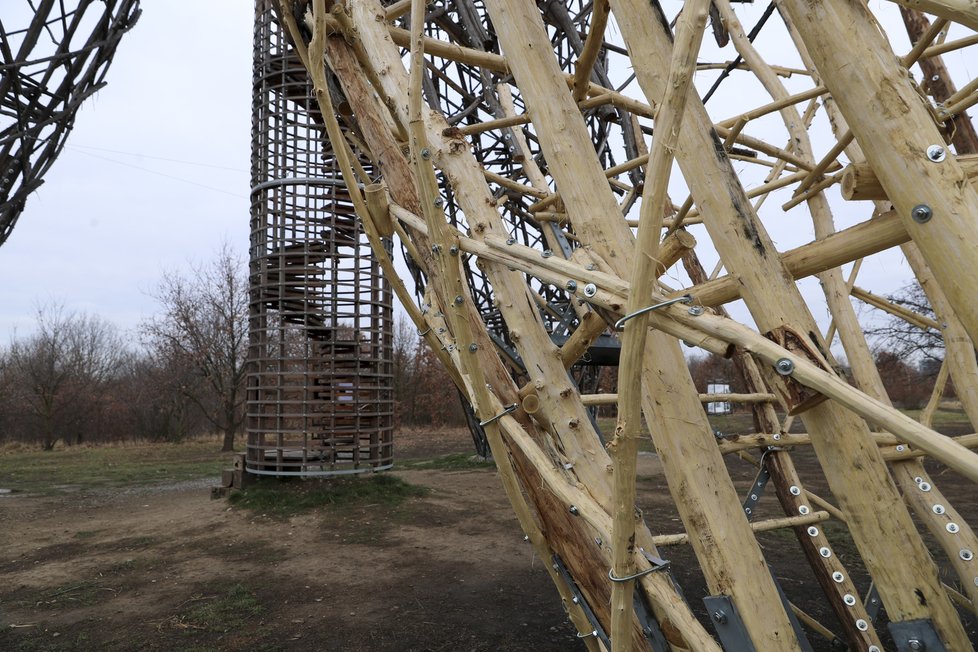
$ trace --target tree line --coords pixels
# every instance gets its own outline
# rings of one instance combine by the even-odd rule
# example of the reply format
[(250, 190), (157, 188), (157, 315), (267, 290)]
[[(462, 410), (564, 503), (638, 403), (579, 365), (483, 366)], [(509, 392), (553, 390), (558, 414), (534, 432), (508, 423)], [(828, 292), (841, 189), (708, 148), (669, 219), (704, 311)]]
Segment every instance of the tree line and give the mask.
[[(225, 245), (210, 263), (193, 266), (187, 274), (165, 273), (151, 294), (158, 300), (159, 312), (142, 322), (135, 334), (126, 334), (99, 316), (70, 312), (55, 303), (37, 309), (35, 330), (0, 347), (0, 442), (23, 442), (49, 451), (59, 444), (135, 440), (176, 442), (205, 433), (222, 433), (222, 450), (231, 450), (244, 427), (248, 344), (248, 285), (244, 263)], [(394, 325), (392, 362), (396, 425), (411, 427), (465, 426), (465, 411), (450, 378), (408, 320), (401, 315)], [(943, 352), (943, 343), (934, 335), (892, 318), (868, 332), (877, 342), (876, 360), (890, 397), (900, 407), (920, 407), (928, 398)], [(699, 391), (705, 392), (710, 381), (730, 382), (732, 392), (743, 392), (729, 359), (710, 355), (690, 358), (690, 370)], [(926, 315), (933, 315), (919, 286), (911, 285), (889, 298)], [(603, 369), (598, 391), (617, 392), (615, 368)]]
[[(186, 273), (165, 272), (151, 293), (158, 303), (158, 313), (142, 321), (134, 333), (125, 333), (100, 316), (69, 311), (57, 303), (37, 308), (34, 330), (27, 336), (13, 336), (7, 345), (0, 345), (0, 443), (19, 442), (50, 450), (60, 445), (134, 440), (175, 442), (208, 433), (222, 433), (222, 450), (231, 451), (244, 429), (248, 346), (248, 282), (245, 264), (226, 245), (209, 263), (195, 265)], [(396, 422), (408, 426), (455, 426), (464, 424), (464, 413), (450, 379), (404, 317), (395, 324), (393, 374)]]

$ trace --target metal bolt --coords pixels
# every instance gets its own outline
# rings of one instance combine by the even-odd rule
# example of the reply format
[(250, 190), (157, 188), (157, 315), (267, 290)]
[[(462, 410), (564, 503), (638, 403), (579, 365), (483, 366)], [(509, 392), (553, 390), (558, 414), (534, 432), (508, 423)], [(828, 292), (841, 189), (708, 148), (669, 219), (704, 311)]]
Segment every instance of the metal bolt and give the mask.
[(752, 509), (749, 507), (745, 507), (744, 510), (746, 515), (748, 515), (748, 516), (752, 514)]
[(511, 237), (506, 240), (506, 244), (511, 246), (515, 244), (516, 243), (516, 239)]
[(856, 599), (853, 595), (849, 594), (845, 594), (843, 598), (844, 603), (849, 606), (854, 606), (856, 603)]
[(433, 202), (434, 207), (442, 207), (444, 203), (444, 200), (440, 197), (436, 197)]
[(753, 501), (757, 501), (758, 499), (758, 498), (757, 494), (752, 494), (751, 493), (750, 498)]
[(932, 74), (931, 81), (935, 82), (940, 80), (940, 76), (937, 74), (933, 75)]
[(541, 255), (542, 255), (543, 258), (549, 258), (553, 256), (553, 251), (548, 249), (543, 251)]
[(933, 216), (933, 211), (927, 204), (919, 204), (912, 209), (911, 216), (914, 221), (922, 224), (928, 222)]
[(872, 645), (868, 647), (868, 652), (881, 652), (880, 648), (878, 646)]
[(476, 343), (473, 343), (469, 345), (469, 351), (475, 353), (473, 352), (477, 352), (479, 347)]
[(843, 573), (839, 572), (840, 571), (835, 571), (832, 575), (832, 579), (837, 583), (841, 583), (845, 580)]
[(918, 476), (917, 475), (914, 479), (915, 483), (919, 484), (925, 481), (924, 480), (922, 477)]
[(576, 596), (575, 595), (572, 599), (572, 602), (575, 604), (579, 604), (580, 601), (578, 597)]
[(578, 515), (579, 514), (579, 510), (578, 509), (575, 505), (571, 505), (569, 508), (569, 512), (574, 515)]
[(723, 610), (717, 610), (712, 614), (713, 620), (719, 624), (726, 624), (727, 620), (727, 616)]
[(903, 445), (899, 445), (895, 448), (898, 452), (902, 452), (904, 451), (906, 447)]
[(703, 314), (705, 309), (701, 306), (690, 306), (687, 310), (688, 314), (695, 316), (699, 316)]
[(939, 504), (935, 504), (932, 508), (932, 510), (935, 514), (939, 515), (943, 515), (946, 511), (946, 509), (943, 505)]
[(786, 376), (790, 375), (794, 369), (794, 363), (790, 360), (786, 358), (782, 358), (776, 361), (775, 368), (777, 373), (781, 375)]
[(923, 642), (917, 639), (909, 639), (907, 642), (908, 649), (917, 652), (924, 650), (926, 646)]
[(592, 271), (596, 270), (598, 266), (594, 263), (588, 263), (586, 267), (587, 270)]
[(789, 491), (792, 495), (796, 496), (800, 495), (801, 491), (799, 487), (794, 485), (793, 485), (789, 487)]
[(776, 433), (771, 437), (776, 441), (780, 441), (781, 438), (781, 434), (780, 433)]
[(454, 245), (452, 246), (451, 246), (449, 251), (450, 255), (454, 256), (458, 256), (459, 252), (459, 247)]
[(512, 135), (508, 133), (504, 134), (504, 139), (507, 140), (507, 141), (512, 139)]
[(454, 302), (455, 305), (461, 305), (464, 301), (463, 296), (459, 295), (455, 297)]
[(943, 146), (934, 144), (928, 147), (926, 151), (927, 157), (931, 162), (942, 162), (946, 157), (946, 150)]
[(810, 508), (806, 505), (803, 505), (799, 506), (798, 510), (801, 515), (806, 515), (810, 513)]
[(833, 555), (832, 554), (831, 550), (827, 547), (821, 547), (819, 550), (819, 554), (824, 558), (829, 558)]
[(441, 250), (441, 245), (435, 244), (431, 245), (431, 250), (432, 254), (438, 254)]
[(808, 534), (813, 537), (818, 536), (819, 532), (819, 530), (814, 526), (810, 526), (807, 530)]
[(443, 327), (439, 327), (436, 331), (440, 334), (444, 334), (445, 333), (447, 329)]
[(529, 535), (524, 535), (523, 540), (525, 542), (529, 541), (530, 538)]
[(960, 529), (957, 524), (953, 522), (949, 522), (945, 527), (948, 532), (952, 534), (956, 534)]
[(869, 627), (868, 623), (863, 619), (857, 619), (855, 623), (858, 630), (863, 631), (867, 631)]
[(920, 490), (924, 492), (929, 492), (932, 488), (930, 484), (926, 482), (922, 482), (918, 485), (920, 489)]
[(430, 158), (431, 154), (429, 149), (424, 147), (421, 151), (421, 157), (426, 160)]
[(577, 282), (574, 280), (568, 280), (566, 284), (565, 285), (566, 289), (570, 292), (575, 292), (577, 288)]
[(972, 551), (968, 549), (961, 549), (959, 552), (959, 557), (964, 561), (970, 561), (975, 557)]
[(597, 286), (593, 283), (587, 283), (584, 288), (584, 295), (587, 297), (594, 297), (597, 291)]

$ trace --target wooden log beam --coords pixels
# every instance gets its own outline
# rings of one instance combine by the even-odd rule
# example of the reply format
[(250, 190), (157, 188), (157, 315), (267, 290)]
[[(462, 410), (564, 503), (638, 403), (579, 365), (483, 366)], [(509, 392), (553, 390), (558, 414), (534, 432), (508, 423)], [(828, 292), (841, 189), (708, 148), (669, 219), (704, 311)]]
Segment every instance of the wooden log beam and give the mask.
[[(781, 257), (783, 265), (792, 278), (796, 280), (822, 272), (885, 250), (908, 241), (909, 236), (901, 218), (892, 211), (880, 216), (784, 253)], [(707, 306), (715, 306), (741, 298), (740, 282), (732, 276), (724, 276), (683, 290), (694, 295), (697, 302)]]
[[(797, 393), (771, 372), (772, 389), (784, 396), (789, 405), (807, 407), (804, 418), (828, 481), (852, 527), (853, 538), (866, 561), (895, 620), (933, 618), (937, 627), (952, 641), (968, 640), (951, 604), (937, 582), (936, 569), (891, 478), (865, 423), (832, 401), (811, 405), (819, 397)], [(795, 342), (807, 363), (806, 371), (827, 364), (818, 351), (825, 348), (819, 340), (817, 326), (746, 196), (727, 157), (723, 154), (704, 106), (687, 106), (687, 122), (682, 128), (677, 158), (720, 256), (731, 273), (739, 276), (744, 299), (758, 327), (774, 338)], [(612, 0), (612, 7), (629, 50), (638, 80), (646, 96), (654, 100), (663, 96), (668, 81), (654, 62), (668, 58), (671, 46), (663, 18), (652, 6), (638, 0)], [(894, 558), (914, 559), (914, 563), (895, 568), (887, 561)], [(916, 591), (925, 591), (927, 604), (922, 606)], [(826, 372), (820, 379), (844, 382)]]
[[(978, 302), (974, 301), (972, 284), (960, 274), (960, 269), (978, 269), (978, 246), (972, 237), (978, 227), (978, 195), (955, 158), (949, 155), (931, 114), (890, 49), (866, 6), (855, 2), (840, 4), (820, 1), (784, 0), (781, 5), (798, 31), (825, 84), (830, 91), (908, 231), (922, 253), (972, 340), (978, 342)], [(868, 111), (875, 119), (864, 119)]]
[[(744, 518), (729, 518), (739, 511), (739, 502), (688, 373), (676, 373), (686, 365), (677, 341), (656, 331), (647, 350), (643, 374), (645, 415), (651, 424), (667, 477), (686, 527), (697, 534), (693, 543), (711, 590), (732, 595), (758, 645), (772, 650), (799, 649), (782, 604), (771, 600), (772, 582), (767, 581), (763, 557)], [(628, 252), (635, 248), (612, 192), (601, 190), (607, 183), (590, 141), (590, 136), (565, 85), (540, 14), (534, 5), (516, 0), (490, 0), (486, 5), (494, 24), (507, 26), (497, 34), (504, 53), (533, 52), (537, 55), (507, 58), (525, 101), (554, 180), (578, 235), (623, 279), (628, 275)]]
[(978, 31), (978, 9), (973, 2), (966, 0), (890, 0), (909, 9), (929, 13), (956, 22)]
[[(854, 163), (846, 166), (843, 172), (841, 189), (843, 198), (850, 201), (873, 200), (887, 200), (888, 196), (871, 165), (867, 163)], [(978, 155), (969, 154), (955, 157), (958, 163), (972, 186), (978, 188)]]
[[(831, 515), (825, 511), (816, 511), (806, 515), (776, 518), (751, 522), (750, 526), (753, 532), (766, 532), (779, 529), (813, 525), (830, 519)], [(657, 535), (652, 538), (658, 546), (684, 545), (689, 544), (689, 533), (682, 533)]]

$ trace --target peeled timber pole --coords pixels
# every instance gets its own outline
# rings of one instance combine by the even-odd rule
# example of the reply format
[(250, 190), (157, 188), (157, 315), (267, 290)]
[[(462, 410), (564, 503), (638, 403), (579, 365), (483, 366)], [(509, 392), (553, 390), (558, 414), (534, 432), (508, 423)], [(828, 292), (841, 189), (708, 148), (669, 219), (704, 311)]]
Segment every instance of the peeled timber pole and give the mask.
[[(904, 198), (892, 211), (835, 234), (822, 195), (845, 176), (819, 177), (838, 170), (837, 153), (878, 133), (865, 122), (912, 125), (917, 109), (865, 118), (817, 163), (796, 125), (808, 125), (815, 102), (800, 120), (794, 105), (827, 94), (846, 109), (869, 91), (846, 84), (830, 54), (813, 69), (815, 88), (791, 95), (777, 88), (777, 69), (754, 55), (739, 33), (734, 36), (747, 65), (775, 93), (775, 101), (715, 126), (688, 84), (708, 3), (689, 0), (675, 39), (656, 6), (639, 0), (594, 2), (587, 41), (560, 63), (538, 6), (517, 0), (488, 0), (486, 9), (505, 57), (430, 35), (457, 36), (419, 0), (403, 0), (386, 10), (373, 0), (299, 3), (280, 2), (281, 14), (315, 83), (323, 121), (379, 263), (390, 276), (398, 274), (381, 238), (398, 238), (425, 276), (424, 308), (414, 307), (400, 278), (393, 287), (427, 341), (473, 405), (487, 433), (505, 490), (523, 529), (554, 581), (587, 648), (720, 650), (668, 576), (653, 565), (657, 543), (690, 542), (713, 598), (729, 600), (750, 643), (760, 651), (801, 648), (754, 533), (776, 526), (793, 526), (851, 645), (870, 650), (879, 643), (847, 573), (817, 523), (830, 517), (846, 522), (895, 624), (929, 621), (950, 650), (971, 647), (887, 468), (890, 461), (906, 493), (923, 453), (977, 481), (978, 456), (966, 449), (976, 438), (948, 439), (929, 428), (936, 391), (920, 424), (891, 407), (858, 340), (860, 392), (837, 375), (795, 279), (821, 273), (839, 332), (850, 345), (862, 335), (845, 305), (855, 277), (846, 282), (834, 268), (914, 239), (923, 248), (961, 237), (968, 216), (908, 222)], [(687, 368), (679, 340), (738, 359), (764, 434), (717, 441)], [(786, 518), (749, 524), (722, 456), (727, 452), (780, 445), (812, 444), (841, 510), (804, 489), (787, 450), (769, 450), (759, 463), (768, 467)], [(606, 452), (585, 408), (609, 397), (582, 397), (567, 372), (611, 322), (688, 293), (694, 305), (669, 305), (624, 321), (618, 436)], [(685, 533), (662, 535), (659, 514), (647, 514), (651, 529), (635, 507), (635, 450), (643, 411)], [(818, 239), (784, 254), (778, 253), (750, 201), (787, 186), (812, 211)], [(586, 121), (591, 111), (609, 104), (655, 121), (651, 155), (632, 142), (628, 161), (617, 163), (600, 152)], [(614, 12), (644, 97), (631, 98), (588, 81), (608, 53), (625, 51), (602, 40), (609, 5)], [(710, 280), (700, 266), (689, 274), (694, 284), (672, 295), (657, 281), (682, 255), (694, 262), (696, 240), (679, 226), (703, 223), (729, 275)], [(462, 90), (438, 64), (441, 59), (477, 68), (483, 95), (448, 117), (433, 109), (435, 83)], [(505, 324), (506, 344), (527, 374), (515, 382), (476, 306), (476, 290), (466, 277), (473, 259), (491, 288), (495, 313)], [(773, 171), (764, 184), (745, 189), (730, 162), (734, 143), (756, 148)], [(538, 285), (559, 289), (578, 328), (561, 348), (554, 344), (546, 321), (553, 310)], [(869, 170), (886, 191), (903, 178), (888, 169), (920, 153), (884, 143), (869, 158)], [(748, 121), (781, 110), (796, 146), (779, 147), (743, 133)], [(508, 129), (524, 156), (519, 165), (490, 167), (471, 145), (496, 140)], [(691, 196), (674, 218), (663, 220), (673, 150)], [(719, 304), (743, 297), (762, 333), (700, 307)], [(538, 248), (559, 234), (573, 244), (554, 257), (512, 237), (528, 226), (539, 229)], [(335, 74), (353, 114), (336, 116), (330, 102), (324, 59)], [(933, 25), (902, 63), (969, 44), (968, 39), (932, 47)], [(974, 540), (969, 529), (954, 538), (934, 528), (958, 519), (950, 508), (941, 518), (920, 512), (943, 545)], [(804, 419), (808, 435), (784, 434), (770, 398)], [(933, 205), (967, 207), (970, 188), (962, 173), (951, 181), (960, 193)], [(645, 179), (637, 243), (627, 217)], [(868, 60), (874, 79), (906, 85), (906, 81), (877, 74), (891, 63)], [(289, 12), (310, 5), (304, 37)], [(951, 99), (957, 107), (971, 102), (974, 81)], [(961, 352), (969, 340), (963, 326), (948, 350)], [(964, 582), (973, 569), (963, 557), (954, 566)], [(410, 31), (388, 24), (410, 10)], [(961, 291), (937, 311), (954, 316)], [(923, 185), (947, 193), (947, 179), (936, 178)], [(824, 636), (833, 634), (801, 612), (801, 618)], [(945, 271), (975, 263), (968, 257), (945, 264)], [(887, 58), (880, 37), (865, 47)], [(928, 509), (920, 494), (908, 496), (917, 511)], [(525, 225), (499, 209), (515, 205)], [(907, 100), (903, 90), (886, 86), (880, 91)], [(968, 367), (951, 354), (947, 371)], [(629, 116), (633, 136), (648, 126)], [(721, 2), (729, 27), (736, 25), (730, 6)], [(576, 24), (563, 6), (558, 21)], [(871, 433), (863, 419), (885, 431)], [(817, 27), (802, 25), (809, 40)], [(359, 160), (372, 161), (370, 177)]]

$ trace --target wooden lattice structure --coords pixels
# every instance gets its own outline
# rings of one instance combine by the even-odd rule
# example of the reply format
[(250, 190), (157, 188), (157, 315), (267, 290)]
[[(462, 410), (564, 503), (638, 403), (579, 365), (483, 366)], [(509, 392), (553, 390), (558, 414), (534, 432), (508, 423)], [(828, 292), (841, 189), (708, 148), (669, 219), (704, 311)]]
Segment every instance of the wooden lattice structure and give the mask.
[(0, 24), (0, 160), (0, 245), (6, 240), (24, 208), (28, 196), (41, 186), (44, 175), (62, 151), (78, 110), (82, 103), (105, 85), (106, 74), (121, 38), (136, 22), (140, 14), (139, 0), (92, 0), (21, 2), (11, 0), (3, 5), (4, 17)]
[(393, 463), (392, 294), (371, 251), (332, 153), (309, 79), (301, 62), (292, 51), (267, 1), (258, 0), (255, 7), (250, 265), (249, 356), (246, 470), (257, 475), (324, 477), (389, 469)]
[[(958, 608), (978, 605), (978, 538), (922, 464), (922, 456), (975, 482), (978, 478), (975, 435), (951, 440), (929, 428), (940, 390), (917, 422), (891, 406), (850, 301), (859, 260), (898, 246), (928, 294), (947, 344), (943, 378), (951, 377), (971, 423), (978, 423), (978, 308), (970, 278), (978, 269), (978, 194), (971, 183), (975, 137), (964, 111), (978, 100), (978, 80), (962, 80), (959, 90), (941, 64), (941, 54), (978, 44), (975, 5), (951, 0), (909, 3), (933, 15), (904, 12), (913, 45), (901, 53), (861, 1), (781, 0), (773, 6), (800, 65), (762, 58), (728, 1), (688, 0), (672, 27), (655, 1), (596, 0), (577, 7), (515, 0), (438, 3), (404, 0), (385, 8), (375, 0), (280, 2), (280, 16), (316, 89), (317, 103), (353, 208), (394, 291), (469, 400), (485, 430), (509, 498), (532, 545), (547, 565), (581, 637), (590, 649), (800, 650), (810, 645), (769, 572), (754, 532), (780, 525), (792, 528), (851, 650), (973, 650)], [(643, 414), (710, 595), (705, 597), (716, 635), (699, 619), (662, 564), (662, 543), (634, 507), (636, 452)], [(759, 433), (733, 440), (715, 437), (687, 369), (681, 342), (734, 358), (750, 389)], [(716, 40), (729, 39), (739, 56), (720, 68), (752, 78), (767, 94), (752, 109), (725, 118), (712, 116), (690, 84), (693, 71), (716, 66), (698, 59), (708, 16), (713, 14)], [(756, 523), (734, 489), (723, 456), (755, 449), (786, 516)], [(583, 395), (566, 371), (613, 329), (621, 332), (619, 394), (612, 398)], [(889, 620), (876, 620), (819, 523), (830, 517), (846, 524)], [(799, 247), (779, 252), (765, 225), (795, 205), (806, 207), (815, 237)], [(791, 448), (812, 446), (837, 505), (810, 493), (795, 470)], [(817, 274), (833, 319), (828, 338), (819, 329), (797, 283)], [(604, 446), (586, 408), (610, 399), (619, 407), (614, 437)], [(426, 289), (418, 308), (389, 252), (402, 247)], [(574, 313), (572, 332), (555, 343), (551, 298), (563, 294)], [(841, 378), (827, 343), (840, 337), (856, 386)], [(809, 126), (822, 119), (836, 137), (828, 146), (814, 145)], [(843, 203), (864, 219), (837, 231), (833, 214)], [(724, 305), (741, 299), (755, 326), (730, 318)], [(775, 407), (804, 422), (805, 435), (789, 434)], [(614, 69), (635, 75), (613, 88), (599, 72)], [(790, 193), (781, 207), (760, 206), (778, 189)], [(712, 250), (720, 262), (711, 275), (699, 260)], [(914, 519), (944, 553), (933, 558)], [(508, 143), (496, 160), (483, 153), (501, 138)], [(938, 561), (951, 569), (950, 592), (938, 576)], [(788, 74), (805, 79), (800, 90), (784, 85)], [(597, 134), (595, 117), (611, 128)]]

